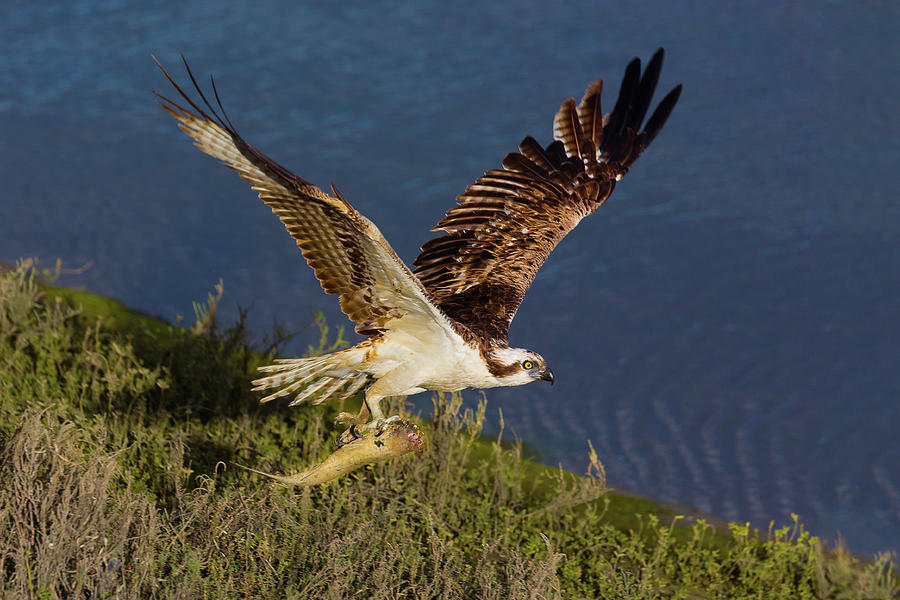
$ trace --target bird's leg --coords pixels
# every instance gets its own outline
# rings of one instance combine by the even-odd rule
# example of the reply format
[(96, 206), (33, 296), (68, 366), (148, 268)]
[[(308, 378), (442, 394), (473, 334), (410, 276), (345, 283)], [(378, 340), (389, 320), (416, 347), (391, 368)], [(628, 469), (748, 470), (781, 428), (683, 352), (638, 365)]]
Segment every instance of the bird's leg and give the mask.
[(368, 405), (373, 417), (371, 421), (364, 426), (368, 429), (374, 429), (376, 432), (376, 436), (382, 435), (385, 431), (389, 424), (400, 419), (400, 415), (395, 415), (385, 418), (380, 406), (380, 402), (385, 396), (373, 396), (371, 398), (367, 395), (365, 404)]
[[(408, 370), (398, 368), (381, 377), (366, 389), (364, 407), (368, 407), (372, 420), (362, 426), (366, 429), (375, 430), (377, 435), (381, 435), (385, 430), (386, 425), (400, 418), (398, 415), (386, 419), (380, 405), (381, 400), (389, 396), (396, 396), (395, 390), (407, 390), (415, 386), (415, 380), (410, 381), (411, 375)], [(364, 415), (361, 411), (360, 416)]]
[(370, 396), (367, 392), (365, 402), (368, 407), (372, 416), (372, 421), (366, 425), (370, 428), (378, 427), (385, 419), (384, 415), (380, 407), (380, 401), (385, 396), (375, 395)]

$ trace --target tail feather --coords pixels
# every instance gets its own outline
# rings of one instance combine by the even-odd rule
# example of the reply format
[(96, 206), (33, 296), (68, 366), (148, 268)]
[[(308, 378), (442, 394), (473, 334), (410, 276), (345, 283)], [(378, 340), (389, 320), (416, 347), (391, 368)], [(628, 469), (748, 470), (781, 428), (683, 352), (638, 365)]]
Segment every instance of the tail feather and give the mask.
[(367, 374), (360, 374), (355, 379), (351, 379), (341, 396), (337, 398), (338, 401), (342, 401), (348, 398), (357, 392), (371, 380), (371, 376)]
[(324, 388), (329, 387), (336, 382), (340, 385), (342, 380), (329, 377), (321, 377), (313, 383), (308, 386), (289, 403), (289, 406), (296, 406), (309, 398), (315, 396), (318, 392)]
[(321, 357), (307, 359), (301, 359), (291, 364), (278, 364), (259, 367), (260, 372), (276, 373), (253, 381), (253, 391), (260, 391), (269, 389), (282, 388), (262, 399), (261, 402), (267, 402), (273, 399), (287, 395), (297, 390), (302, 385), (319, 376), (323, 371), (328, 370), (328, 361)]
[[(317, 391), (318, 397), (314, 398), (311, 403), (314, 405), (320, 404), (330, 399), (347, 384), (347, 380), (336, 378), (327, 378), (327, 385)], [(297, 396), (291, 405), (297, 404), (305, 400), (313, 395), (312, 393), (306, 393)]]
[[(286, 396), (293, 393), (314, 379), (317, 375), (316, 372), (296, 380), (292, 379), (288, 380), (292, 383), (261, 399), (262, 404), (277, 398)], [(254, 391), (257, 391), (277, 386), (278, 384), (264, 387), (258, 386), (253, 388)]]
[(356, 347), (317, 357), (294, 359), (276, 359), (275, 364), (260, 367), (259, 371), (272, 374), (253, 381), (253, 391), (277, 390), (262, 398), (260, 402), (266, 402), (299, 392), (289, 405), (293, 406), (313, 398), (313, 403), (318, 404), (334, 397), (347, 398), (364, 386), (372, 377), (367, 373), (356, 370), (365, 359), (365, 349)]

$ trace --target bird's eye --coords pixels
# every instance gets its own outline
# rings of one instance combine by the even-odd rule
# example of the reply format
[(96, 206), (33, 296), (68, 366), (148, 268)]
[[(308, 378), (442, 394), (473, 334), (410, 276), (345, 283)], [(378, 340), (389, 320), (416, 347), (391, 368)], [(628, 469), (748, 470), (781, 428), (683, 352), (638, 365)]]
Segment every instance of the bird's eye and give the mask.
[(527, 360), (522, 363), (522, 367), (527, 370), (528, 370), (532, 369), (534, 365), (532, 361), (528, 360)]

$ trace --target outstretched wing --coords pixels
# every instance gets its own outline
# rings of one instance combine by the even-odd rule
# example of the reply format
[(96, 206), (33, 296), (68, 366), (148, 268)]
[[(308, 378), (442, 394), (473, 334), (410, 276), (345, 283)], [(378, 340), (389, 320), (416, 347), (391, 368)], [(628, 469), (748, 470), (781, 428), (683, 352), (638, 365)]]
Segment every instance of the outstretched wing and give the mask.
[(175, 82), (162, 66), (157, 63), (165, 76), (194, 112), (159, 94), (161, 106), (178, 120), (180, 128), (191, 137), (200, 150), (219, 159), (245, 179), (279, 218), (294, 239), (326, 292), (339, 294), (341, 310), (357, 323), (356, 330), (366, 336), (391, 327), (392, 323), (408, 315), (419, 317), (439, 327), (448, 327), (449, 323), (431, 301), (422, 285), (395, 253), (376, 226), (358, 212), (332, 187), (332, 196), (290, 172), (246, 143), (235, 131), (223, 109), (213, 80), (212, 85), (221, 115), (208, 102), (185, 61), (187, 72), (205, 107), (201, 108)]
[(641, 132), (641, 126), (651, 102), (663, 61), (663, 49), (656, 51), (641, 76), (641, 62), (636, 58), (628, 65), (614, 110), (601, 117), (602, 79), (590, 84), (579, 106), (572, 97), (563, 102), (554, 121), (554, 142), (544, 148), (529, 136), (519, 145), (519, 152), (505, 156), (501, 169), (489, 170), (457, 198), (458, 202), (432, 230), (447, 232), (427, 242), (414, 262), (415, 272), (445, 314), (484, 336), (505, 339), (510, 323), (539, 268), (562, 238), (609, 197), (617, 183), (660, 131), (679, 98), (681, 86), (674, 88), (660, 103)]

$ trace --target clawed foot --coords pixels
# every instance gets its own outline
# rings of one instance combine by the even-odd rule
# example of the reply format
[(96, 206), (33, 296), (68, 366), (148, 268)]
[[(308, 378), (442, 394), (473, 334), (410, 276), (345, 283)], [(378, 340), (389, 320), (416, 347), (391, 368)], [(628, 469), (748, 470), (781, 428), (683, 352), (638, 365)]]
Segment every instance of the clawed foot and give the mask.
[[(362, 425), (357, 418), (347, 413), (342, 413), (335, 419), (335, 423), (349, 423), (350, 425), (348, 429), (340, 435), (336, 442), (336, 446), (339, 448), (364, 437), (365, 431), (374, 431), (376, 437), (381, 436), (386, 430), (391, 423), (401, 419), (397, 414), (387, 418), (375, 419)], [(362, 434), (359, 430), (363, 430)]]
[(349, 425), (348, 429), (341, 434), (335, 441), (336, 449), (341, 447), (363, 437), (358, 429), (366, 420), (368, 416), (368, 412), (364, 404), (363, 408), (357, 416), (347, 412), (342, 412), (337, 415), (334, 421), (334, 425), (342, 424)]
[(361, 425), (366, 422), (368, 415), (368, 411), (361, 411), (358, 415), (354, 415), (351, 413), (345, 412), (341, 412), (335, 417), (334, 422), (335, 425), (340, 424), (357, 425)]
[(375, 430), (376, 437), (381, 436), (385, 431), (390, 423), (400, 420), (400, 415), (394, 415), (385, 419), (376, 419), (365, 425), (366, 428)]
[(335, 448), (338, 449), (363, 437), (359, 432), (357, 424), (352, 424), (349, 428), (340, 435), (335, 441)]

